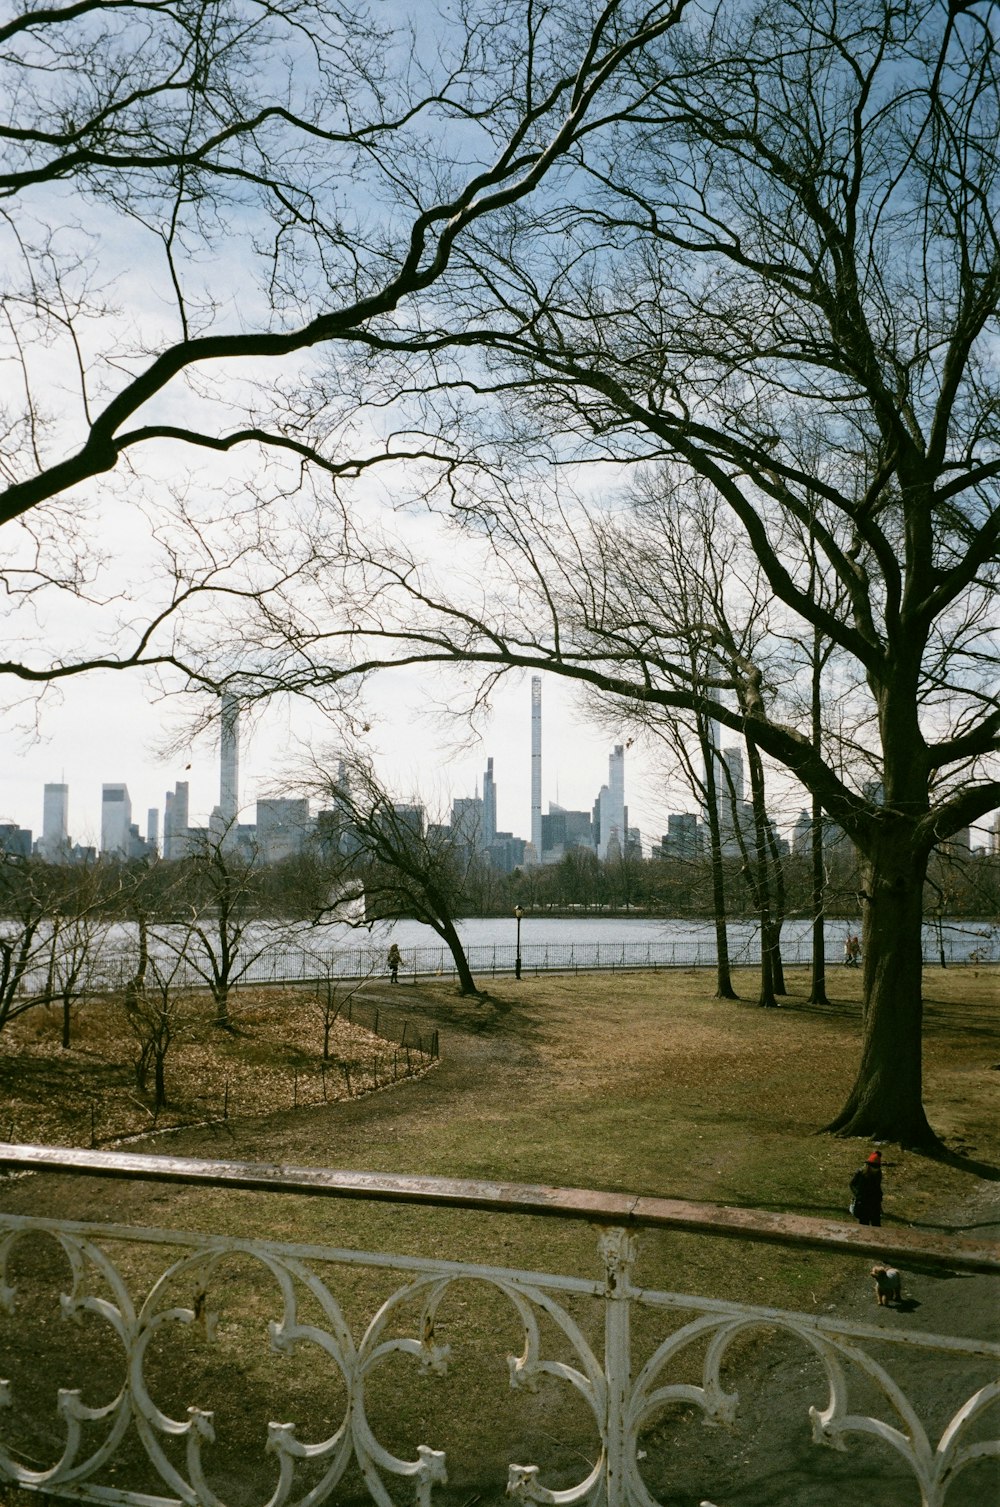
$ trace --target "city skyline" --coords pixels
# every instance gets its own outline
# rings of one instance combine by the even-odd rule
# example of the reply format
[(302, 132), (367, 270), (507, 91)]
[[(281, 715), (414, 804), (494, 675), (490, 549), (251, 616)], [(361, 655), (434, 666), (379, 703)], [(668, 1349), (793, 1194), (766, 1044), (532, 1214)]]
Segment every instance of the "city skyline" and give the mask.
[[(102, 785), (117, 782), (128, 786), (135, 820), (148, 831), (150, 809), (159, 812), (162, 833), (166, 793), (182, 780), (188, 785), (190, 824), (206, 827), (221, 797), (220, 725), (187, 741), (140, 684), (121, 676), (94, 674), (64, 688), (60, 707), (42, 706), (43, 740), (26, 744), (8, 724), (0, 732), (0, 821), (44, 834), (44, 785), (66, 785), (67, 824), (72, 840), (99, 847)], [(430, 811), (449, 810), (453, 798), (481, 792), (488, 757), (495, 763), (495, 825), (530, 838), (533, 765), (530, 678), (500, 688), (478, 739), (446, 742), (439, 721), (427, 711), (426, 686), (414, 676), (385, 675), (370, 693), (373, 747), (379, 771), (400, 798), (419, 797)], [(611, 751), (624, 735), (589, 722), (571, 688), (552, 677), (545, 677), (544, 806), (588, 811), (607, 776)], [(329, 724), (314, 716), (311, 726), (296, 707), (247, 716), (240, 738), (241, 820), (254, 810), (255, 800), (290, 793), (297, 741), (330, 751), (334, 741)], [(629, 826), (639, 828), (645, 849), (666, 835), (670, 815), (701, 810), (694, 799), (653, 754), (629, 738)], [(779, 832), (791, 840), (808, 800), (800, 787), (770, 776), (768, 806)], [(973, 827), (972, 846), (988, 847), (995, 839), (997, 813), (991, 813)], [(157, 738), (162, 750), (168, 735), (176, 751), (156, 752)], [(445, 699), (439, 674), (437, 705)]]
[[(155, 724), (156, 707), (125, 706), (120, 724), (107, 714), (88, 729), (75, 726), (72, 735), (74, 758), (48, 758), (45, 746), (35, 747), (5, 762), (0, 780), (0, 819), (42, 834), (43, 786), (56, 783), (66, 785), (67, 827), (72, 840), (100, 847), (103, 785), (127, 785), (134, 820), (148, 832), (150, 810), (159, 811), (161, 830), (166, 841), (166, 796), (180, 781), (188, 785), (188, 820), (192, 826), (207, 826), (224, 793), (219, 724), (177, 755), (156, 757), (142, 744), (140, 711), (145, 711), (144, 725)], [(429, 809), (450, 808), (453, 798), (483, 794), (489, 759), (496, 770), (491, 812), (495, 826), (530, 839), (533, 768), (530, 684), (526, 679), (499, 699), (494, 720), (472, 746), (440, 755), (434, 746), (433, 728), (417, 714), (405, 717), (416, 735), (391, 757), (376, 757), (379, 768), (400, 798), (419, 797)], [(545, 680), (546, 706), (544, 804), (589, 810), (607, 776), (609, 756), (618, 738), (591, 727), (575, 712), (563, 687)], [(240, 819), (247, 819), (257, 800), (291, 793), (289, 718), (263, 718), (242, 728), (238, 751)], [(666, 802), (646, 799), (636, 780), (655, 785), (662, 777), (638, 757), (630, 762), (632, 824), (642, 827), (645, 842), (657, 841), (666, 821)], [(398, 754), (414, 758), (418, 750), (426, 757), (406, 765)], [(375, 733), (394, 730), (376, 723)], [(645, 807), (645, 825), (636, 816)], [(279, 772), (284, 761), (287, 772), (283, 781)]]

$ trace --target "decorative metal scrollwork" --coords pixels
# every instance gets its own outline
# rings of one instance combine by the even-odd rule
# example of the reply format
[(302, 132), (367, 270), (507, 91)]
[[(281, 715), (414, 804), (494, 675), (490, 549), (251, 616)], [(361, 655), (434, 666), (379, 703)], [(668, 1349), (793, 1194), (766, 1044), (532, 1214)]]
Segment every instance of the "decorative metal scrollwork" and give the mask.
[[(1000, 1442), (973, 1437), (987, 1408), (1000, 1400), (1000, 1383), (983, 1386), (957, 1410), (935, 1447), (899, 1384), (863, 1347), (886, 1333), (792, 1314), (637, 1290), (632, 1284), (635, 1238), (624, 1230), (606, 1230), (599, 1239), (603, 1278), (590, 1280), (455, 1263), (17, 1217), (0, 1218), (0, 1306), (23, 1347), (14, 1254), (28, 1236), (53, 1241), (69, 1277), (58, 1308), (64, 1322), (95, 1321), (105, 1328), (122, 1371), (114, 1395), (92, 1404), (80, 1388), (61, 1388), (55, 1402), (62, 1437), (49, 1463), (27, 1462), (7, 1443), (3, 1420), (17, 1413), (16, 1387), (0, 1380), (0, 1478), (56, 1496), (99, 1490), (103, 1500), (137, 1503), (151, 1499), (107, 1486), (104, 1473), (130, 1432), (171, 1499), (201, 1507), (224, 1507), (212, 1484), (212, 1457), (217, 1435), (216, 1415), (204, 1406), (169, 1407), (158, 1394), (162, 1367), (150, 1361), (186, 1333), (216, 1344), (225, 1263), (237, 1257), (272, 1282), (278, 1308), (265, 1323), (269, 1350), (315, 1372), (320, 1359), (336, 1386), (323, 1438), (301, 1439), (295, 1421), (267, 1422), (260, 1445), (273, 1466), (273, 1488), (261, 1507), (316, 1507), (331, 1499), (352, 1462), (377, 1507), (395, 1507), (388, 1482), (407, 1483), (417, 1507), (431, 1507), (436, 1488), (448, 1481), (446, 1455), (426, 1442), (414, 1442), (405, 1456), (387, 1446), (368, 1414), (374, 1380), (391, 1361), (411, 1367), (414, 1384), (449, 1374), (451, 1346), (442, 1340), (441, 1308), (458, 1283), (501, 1296), (524, 1338), (520, 1353), (507, 1356), (508, 1385), (518, 1391), (553, 1383), (580, 1401), (596, 1446), (575, 1483), (557, 1490), (546, 1485), (540, 1465), (529, 1460), (508, 1465), (507, 1493), (514, 1500), (557, 1507), (583, 1502), (619, 1507), (656, 1507), (641, 1473), (641, 1437), (651, 1418), (675, 1403), (696, 1409), (706, 1421), (729, 1426), (737, 1419), (739, 1397), (723, 1385), (723, 1372), (737, 1340), (763, 1328), (794, 1336), (820, 1359), (828, 1395), (825, 1404), (808, 1408), (815, 1442), (844, 1450), (853, 1435), (874, 1436), (897, 1453), (918, 1483), (925, 1507), (943, 1507), (950, 1482), (972, 1462), (1000, 1453)], [(347, 1267), (403, 1273), (403, 1282), (384, 1299), (356, 1342), (331, 1283)], [(163, 1249), (165, 1262), (141, 1299), (133, 1299), (123, 1270), (107, 1252), (134, 1244)], [(629, 1321), (637, 1306), (669, 1315), (674, 1326), (633, 1378)], [(851, 1411), (849, 1377), (857, 1374), (879, 1389), (894, 1416), (891, 1421)], [(603, 1352), (600, 1356), (566, 1303), (570, 1295), (598, 1304), (603, 1311)], [(924, 1337), (930, 1347), (961, 1349), (961, 1342)]]

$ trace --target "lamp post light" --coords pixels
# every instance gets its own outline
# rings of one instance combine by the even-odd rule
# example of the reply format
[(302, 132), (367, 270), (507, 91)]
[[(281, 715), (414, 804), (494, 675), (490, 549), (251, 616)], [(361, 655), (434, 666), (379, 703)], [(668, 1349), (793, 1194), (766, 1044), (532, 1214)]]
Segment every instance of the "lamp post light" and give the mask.
[(516, 946), (515, 969), (515, 978), (520, 981), (522, 970), (521, 945), (521, 921), (524, 913), (522, 908), (519, 904), (515, 909), (514, 913), (516, 920)]

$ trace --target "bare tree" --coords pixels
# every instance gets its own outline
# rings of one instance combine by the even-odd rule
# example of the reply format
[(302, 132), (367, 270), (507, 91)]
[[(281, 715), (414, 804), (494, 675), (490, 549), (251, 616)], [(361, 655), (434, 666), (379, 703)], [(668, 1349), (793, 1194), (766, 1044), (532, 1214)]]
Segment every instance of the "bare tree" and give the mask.
[(158, 924), (153, 933), (161, 948), (183, 959), (187, 970), (194, 973), (208, 988), (215, 1006), (215, 1026), (231, 1030), (230, 993), (262, 954), (288, 935), (287, 925), (267, 919), (260, 907), (261, 865), (258, 856), (231, 847), (224, 832), (215, 832), (189, 841), (189, 853), (178, 863), (172, 886), (176, 908), (185, 919), (180, 927)]
[(59, 886), (52, 899), (49, 929), (46, 995), (48, 1000), (61, 1004), (61, 1046), (69, 1049), (73, 1008), (92, 988), (95, 967), (113, 924), (113, 915), (109, 913), (108, 898), (114, 881), (101, 865), (85, 865), (57, 871)]
[[(490, 541), (489, 592), (456, 597), (424, 559), (346, 532), (344, 554), (317, 540), (315, 582), (332, 604), (327, 621), (301, 621), (291, 639), (284, 684), (334, 687), (350, 667), (451, 661), (556, 672), (632, 702), (698, 712), (741, 734), (800, 781), (862, 854), (865, 1021), (857, 1078), (831, 1129), (934, 1146), (922, 1095), (921, 925), (923, 876), (933, 846), (1000, 804), (995, 660), (1000, 461), (995, 345), (1000, 277), (997, 53), (989, 16), (975, 3), (798, 0), (786, 6), (716, 6), (660, 40), (655, 97), (582, 155), (572, 203), (517, 205), (502, 243), (477, 235), (462, 244), (469, 289), (461, 333), (442, 299), (435, 329), (398, 330), (391, 344), (404, 360), (434, 351), (438, 379), (449, 347), (460, 361), (475, 342), (478, 414), (489, 386), (504, 398), (489, 435), (495, 449), (509, 435), (508, 471), (481, 478), (456, 513)], [(848, 748), (817, 742), (787, 695), (730, 702), (741, 667), (719, 663), (722, 698), (715, 702), (692, 677), (668, 597), (653, 621), (619, 614), (620, 585), (603, 576), (598, 534), (578, 507), (571, 525), (513, 470), (526, 453), (535, 469), (577, 458), (633, 463), (668, 457), (681, 474), (712, 488), (755, 555), (771, 596), (772, 631), (802, 638), (816, 629), (835, 647), (854, 710)], [(812, 593), (817, 561), (838, 595)]]
[(51, 1002), (54, 990), (53, 967), (54, 948), (57, 944), (58, 920), (54, 919), (58, 909), (54, 883), (56, 871), (40, 862), (0, 849), (0, 1030), (10, 1021), (34, 1006)]
[(322, 1058), (325, 1064), (331, 1057), (330, 1043), (334, 1026), (345, 1009), (368, 982), (375, 972), (375, 966), (372, 962), (365, 973), (357, 977), (345, 977), (337, 973), (337, 954), (323, 953), (314, 959), (320, 976), (315, 988), (314, 1002), (322, 1030)]
[(430, 926), (448, 948), (454, 961), (461, 995), (480, 995), (456, 926), (468, 878), (480, 862), (471, 834), (428, 822), (424, 806), (416, 801), (402, 801), (384, 786), (369, 758), (359, 756), (338, 762), (335, 776), (316, 771), (307, 783), (310, 794), (334, 807), (341, 818), (338, 836), (323, 847), (324, 896), (317, 910), (317, 921), (327, 914), (340, 921), (351, 914), (351, 900), (363, 901), (363, 914), (351, 923), (364, 926), (376, 921), (412, 918)]
[(164, 953), (153, 951), (147, 957), (142, 986), (127, 989), (123, 995), (123, 1013), (136, 1044), (135, 1069), (137, 1085), (142, 1092), (147, 1092), (150, 1069), (153, 1075), (154, 1117), (167, 1105), (166, 1065), (171, 1049), (194, 1026), (195, 1012), (189, 990), (185, 990), (186, 947), (176, 942), (173, 950)]

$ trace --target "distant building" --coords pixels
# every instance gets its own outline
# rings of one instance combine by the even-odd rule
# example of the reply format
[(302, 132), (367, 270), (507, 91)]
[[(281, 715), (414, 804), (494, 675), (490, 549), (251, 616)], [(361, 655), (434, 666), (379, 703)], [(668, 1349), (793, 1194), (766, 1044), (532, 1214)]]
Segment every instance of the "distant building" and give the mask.
[(491, 867), (499, 872), (508, 874), (525, 865), (527, 844), (525, 839), (516, 837), (510, 832), (498, 832), (489, 847), (487, 854)]
[(621, 857), (625, 850), (626, 836), (626, 813), (624, 791), (624, 745), (617, 744), (609, 757), (609, 783), (602, 787), (597, 800), (598, 815), (597, 852), (599, 859), (605, 860), (611, 857)]
[(273, 798), (256, 801), (256, 839), (260, 860), (267, 865), (280, 862), (302, 851), (311, 830), (307, 798)]
[(452, 804), (451, 821), (451, 834), (455, 843), (472, 852), (481, 854), (487, 846), (486, 837), (484, 803), (479, 797), (455, 799)]
[(404, 830), (409, 829), (415, 837), (421, 838), (425, 835), (446, 835), (451, 831), (447, 825), (427, 826), (425, 808), (420, 803), (394, 803), (393, 816), (396, 828)]
[(127, 859), (130, 855), (131, 841), (131, 803), (127, 786), (120, 783), (107, 783), (102, 786), (101, 848), (102, 855)]
[(148, 808), (147, 815), (146, 844), (151, 851), (158, 851), (159, 845), (159, 808)]
[(797, 857), (808, 857), (811, 853), (812, 845), (813, 823), (812, 815), (809, 811), (801, 810), (793, 829), (791, 844), (792, 854)]
[(0, 824), (0, 852), (8, 856), (27, 859), (31, 857), (32, 849), (32, 833), (30, 829), (23, 829), (14, 824)]
[(539, 862), (543, 848), (542, 833), (542, 713), (541, 702), (542, 682), (540, 676), (533, 676), (531, 682), (531, 804), (530, 858), (526, 852), (526, 862)]
[(491, 756), (487, 761), (487, 767), (484, 775), (483, 788), (483, 844), (486, 849), (490, 848), (497, 836), (496, 791), (493, 772), (494, 762)]
[(546, 864), (559, 862), (568, 850), (574, 847), (592, 848), (594, 844), (594, 833), (592, 815), (588, 812), (567, 810), (550, 802), (548, 814), (542, 817), (542, 862)]
[(43, 788), (43, 822), (42, 835), (38, 842), (38, 855), (50, 862), (64, 861), (68, 858), (70, 846), (68, 832), (68, 785), (64, 783), (46, 783)]
[(696, 813), (668, 814), (667, 823), (668, 830), (662, 836), (658, 855), (663, 858), (693, 859), (701, 855), (702, 847), (701, 827)]
[(165, 797), (163, 829), (163, 855), (165, 859), (176, 860), (186, 856), (190, 848), (189, 825), (189, 783), (178, 781), (173, 792), (166, 792)]
[(737, 746), (722, 748), (721, 755), (722, 761), (728, 773), (727, 787), (730, 791), (732, 800), (739, 804), (744, 803), (744, 773), (743, 750)]
[(744, 775), (743, 752), (738, 746), (722, 748), (719, 756), (723, 766), (716, 781), (718, 797), (720, 837), (722, 853), (729, 857), (738, 856), (742, 853), (741, 842), (751, 849), (755, 846), (753, 808), (744, 798)]
[(237, 846), (239, 750), (239, 703), (233, 695), (222, 695), (220, 746), (220, 784), (219, 821), (223, 846)]

